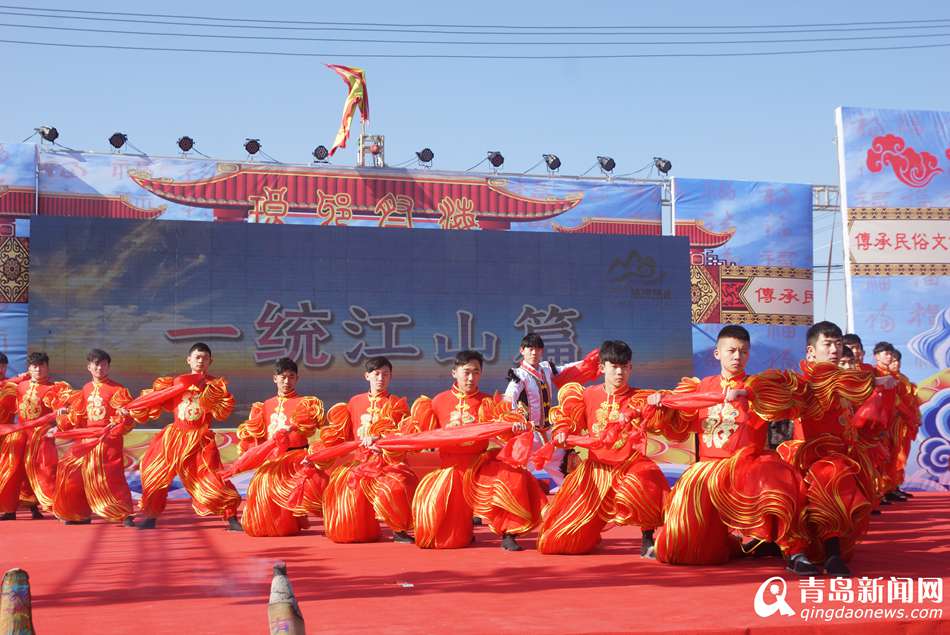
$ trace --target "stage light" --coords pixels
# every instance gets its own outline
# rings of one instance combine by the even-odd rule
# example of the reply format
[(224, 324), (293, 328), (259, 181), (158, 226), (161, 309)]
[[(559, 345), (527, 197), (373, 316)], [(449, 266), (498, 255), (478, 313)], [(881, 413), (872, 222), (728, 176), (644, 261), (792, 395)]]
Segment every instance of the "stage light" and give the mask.
[(672, 168), (672, 164), (669, 160), (659, 157), (654, 157), (654, 165), (658, 171), (664, 175), (668, 174)]
[(120, 150), (126, 143), (128, 138), (126, 134), (119, 132), (114, 132), (109, 138), (109, 142), (115, 150)]
[(601, 169), (605, 174), (609, 174), (615, 169), (616, 165), (615, 161), (611, 157), (603, 156), (597, 156), (597, 160), (599, 165)]
[(487, 156), (488, 160), (492, 167), (496, 169), (501, 167), (504, 163), (505, 160), (501, 152), (497, 151), (488, 151)]
[(177, 144), (182, 152), (189, 152), (194, 146), (194, 141), (191, 137), (187, 136), (183, 136), (178, 139)]
[(430, 148), (426, 147), (420, 151), (416, 151), (416, 155), (420, 163), (426, 164), (430, 164), (434, 158), (434, 153)]
[(43, 140), (51, 143), (55, 142), (59, 135), (58, 130), (54, 127), (43, 126), (35, 129), (37, 133), (39, 133)]
[(551, 154), (542, 154), (543, 158), (546, 164), (548, 170), (552, 172), (559, 170), (561, 166), (561, 161), (557, 155)]
[(248, 154), (253, 156), (258, 153), (261, 149), (261, 144), (259, 140), (260, 139), (248, 138), (244, 144), (244, 148)]
[(323, 145), (319, 145), (313, 150), (312, 154), (315, 160), (319, 162), (323, 162), (327, 160), (329, 153), (328, 149)]

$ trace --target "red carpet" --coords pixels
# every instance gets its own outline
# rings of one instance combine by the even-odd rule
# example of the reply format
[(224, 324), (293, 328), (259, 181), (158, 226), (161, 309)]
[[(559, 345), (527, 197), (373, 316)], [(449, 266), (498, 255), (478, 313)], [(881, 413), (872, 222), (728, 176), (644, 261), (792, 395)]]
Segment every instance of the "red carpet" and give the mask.
[[(588, 556), (543, 556), (533, 551), (506, 553), (486, 528), (478, 528), (476, 545), (457, 551), (425, 551), (403, 544), (336, 545), (323, 538), (319, 525), (298, 537), (261, 540), (225, 532), (220, 519), (196, 519), (186, 503), (171, 502), (156, 531), (144, 532), (112, 525), (66, 526), (53, 520), (31, 521), (23, 511), (16, 522), (0, 523), (0, 571), (19, 566), (30, 572), (36, 629), (40, 633), (266, 633), (266, 605), (273, 561), (284, 559), (310, 632), (461, 633), (575, 633), (634, 632), (775, 633), (785, 631), (875, 634), (950, 632), (950, 602), (917, 604), (906, 604), (906, 618), (816, 620), (805, 623), (799, 615), (760, 618), (753, 611), (753, 599), (760, 584), (783, 569), (775, 559), (745, 560), (722, 567), (673, 567), (639, 559), (639, 530), (623, 528), (610, 531), (598, 552)], [(945, 586), (950, 565), (950, 495), (918, 494), (912, 501), (888, 507), (874, 522), (852, 565), (856, 576), (942, 577)], [(910, 619), (913, 608), (942, 608), (943, 618)], [(800, 608), (798, 579), (789, 579), (787, 600), (794, 610)]]

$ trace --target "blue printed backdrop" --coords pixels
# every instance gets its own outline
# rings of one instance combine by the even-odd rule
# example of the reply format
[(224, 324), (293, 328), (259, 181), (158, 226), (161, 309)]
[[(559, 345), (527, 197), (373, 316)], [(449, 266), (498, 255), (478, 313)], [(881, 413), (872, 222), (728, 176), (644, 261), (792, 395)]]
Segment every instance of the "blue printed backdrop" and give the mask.
[(0, 144), (0, 350), (6, 354), (9, 360), (8, 374), (16, 374), (24, 371), (27, 348), (29, 220), (5, 217), (5, 212), (17, 210), (25, 216), (33, 213), (36, 203), (34, 194), (37, 177), (36, 162), (37, 155), (36, 146), (24, 144)]
[(836, 111), (843, 212), (847, 235), (845, 260), (851, 325), (870, 351), (877, 341), (891, 341), (902, 353), (902, 371), (921, 387), (923, 421), (907, 461), (906, 486), (919, 489), (950, 489), (950, 370), (950, 194), (950, 112), (904, 111), (844, 107)]
[[(674, 178), (673, 183), (673, 217), (679, 234), (685, 222), (700, 221), (707, 230), (723, 233), (733, 232), (724, 245), (703, 250), (693, 250), (693, 266), (713, 271), (727, 263), (747, 267), (769, 267), (778, 270), (812, 270), (812, 189), (810, 185), (798, 184)], [(771, 368), (795, 368), (804, 353), (805, 322), (810, 322), (813, 300), (810, 279), (794, 282), (792, 292), (786, 292), (781, 284), (772, 284), (774, 292), (759, 308), (770, 313), (769, 319), (778, 324), (743, 323), (752, 336), (752, 352), (748, 368), (751, 373)], [(693, 351), (696, 373), (701, 376), (719, 373), (719, 365), (712, 355), (716, 335), (723, 325), (713, 314), (708, 322), (696, 320), (694, 301)], [(719, 293), (728, 296), (724, 286)]]

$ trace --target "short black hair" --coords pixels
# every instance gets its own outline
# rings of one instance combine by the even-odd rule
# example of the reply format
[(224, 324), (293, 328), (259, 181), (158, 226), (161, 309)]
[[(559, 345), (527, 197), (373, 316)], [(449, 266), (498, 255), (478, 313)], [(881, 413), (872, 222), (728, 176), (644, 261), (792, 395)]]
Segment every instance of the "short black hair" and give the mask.
[(8, 364), (9, 362), (7, 357), (5, 353), (0, 352), (0, 364)]
[(876, 355), (879, 353), (888, 351), (893, 353), (896, 350), (892, 343), (885, 341), (881, 341), (876, 343), (873, 350), (873, 354)]
[(848, 333), (843, 335), (843, 344), (847, 347), (857, 345), (863, 348), (863, 344), (860, 337), (854, 333)]
[(49, 365), (49, 356), (44, 352), (30, 352), (27, 358), (27, 365)]
[(855, 356), (853, 352), (848, 346), (843, 347), (841, 352), (840, 357), (843, 358), (855, 359)]
[(87, 353), (86, 360), (88, 362), (100, 362), (104, 361), (111, 364), (111, 357), (106, 351), (97, 348), (93, 348)]
[(364, 370), (368, 373), (375, 371), (386, 366), (392, 372), (393, 368), (392, 364), (388, 358), (384, 356), (369, 357), (364, 364)]
[(484, 365), (484, 358), (482, 354), (477, 351), (471, 350), (462, 350), (457, 353), (454, 360), (454, 367), (456, 368), (467, 364), (473, 361), (477, 361), (481, 369)]
[(188, 352), (189, 357), (195, 351), (208, 353), (210, 356), (212, 353), (211, 348), (206, 344), (202, 342), (197, 342), (191, 346)]
[(892, 355), (895, 360), (900, 361), (901, 361), (902, 355), (900, 351), (898, 349), (894, 348), (892, 351)]
[(730, 338), (749, 343), (751, 343), (750, 333), (743, 327), (739, 325), (725, 325), (719, 332), (717, 336), (717, 342), (726, 338)]
[(287, 371), (291, 371), (295, 374), (299, 373), (297, 363), (288, 357), (281, 357), (275, 362), (274, 371), (274, 375), (281, 375)]
[(543, 340), (540, 335), (533, 333), (527, 333), (522, 339), (520, 344), (520, 348), (528, 347), (529, 348), (544, 348), (544, 344)]
[(602, 344), (599, 350), (599, 358), (601, 363), (609, 362), (616, 365), (623, 365), (632, 361), (632, 351), (630, 347), (626, 342), (619, 340), (605, 340)]
[(842, 338), (843, 334), (839, 326), (832, 322), (828, 321), (821, 321), (812, 325), (808, 330), (806, 336), (806, 343), (813, 346), (821, 336), (832, 338)]

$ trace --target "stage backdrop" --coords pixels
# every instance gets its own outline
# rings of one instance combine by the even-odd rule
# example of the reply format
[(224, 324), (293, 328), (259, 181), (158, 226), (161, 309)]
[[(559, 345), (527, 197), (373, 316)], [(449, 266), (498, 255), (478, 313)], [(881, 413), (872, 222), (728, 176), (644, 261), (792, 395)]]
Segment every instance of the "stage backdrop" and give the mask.
[(844, 234), (847, 238), (845, 260), (850, 329), (859, 334), (869, 352), (877, 341), (890, 341), (902, 352), (902, 371), (920, 386), (923, 423), (908, 460), (906, 486), (918, 489), (950, 490), (950, 423), (950, 249), (950, 112), (902, 111), (840, 107), (836, 112)]
[(215, 353), (214, 370), (230, 379), (239, 404), (231, 425), (237, 424), (252, 402), (273, 395), (272, 362), (288, 355), (302, 367), (301, 393), (319, 395), (329, 405), (366, 389), (360, 366), (368, 356), (387, 355), (395, 365), (393, 392), (413, 397), (445, 390), (450, 384), (451, 361), (458, 350), (473, 347), (487, 358), (482, 385), (485, 391), (504, 390), (506, 370), (516, 360), (520, 338), (531, 330), (545, 337), (547, 357), (560, 364), (578, 359), (605, 339), (625, 339), (635, 350), (635, 383), (647, 387), (668, 387), (691, 371), (687, 240), (669, 237), (566, 236), (554, 233), (378, 231), (374, 229), (214, 223), (117, 221), (39, 217), (32, 224), (30, 344), (51, 354), (53, 374), (77, 384), (87, 380), (83, 355), (93, 345), (111, 351), (116, 377), (137, 391), (157, 375), (184, 372), (187, 349), (196, 340), (208, 341)]
[(742, 324), (752, 335), (752, 350), (749, 366), (750, 373), (772, 368), (796, 368), (804, 353), (805, 335), (813, 313), (812, 266), (812, 189), (811, 185), (776, 183), (674, 178), (672, 184), (674, 221), (678, 235), (693, 227), (722, 238), (702, 245), (692, 240), (691, 267), (694, 364), (699, 376), (719, 373), (719, 365), (712, 355), (716, 335), (724, 324)]

